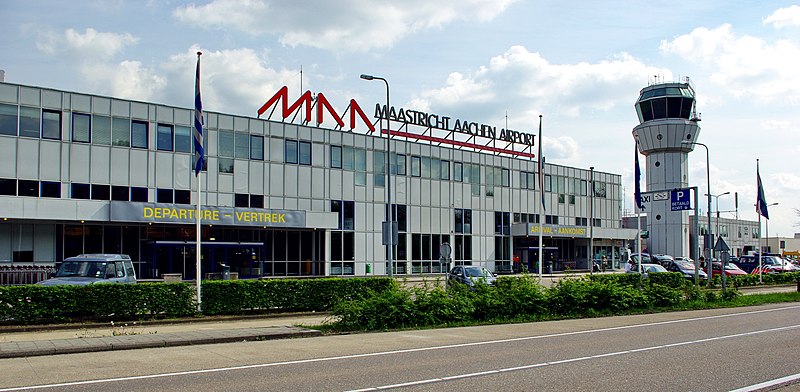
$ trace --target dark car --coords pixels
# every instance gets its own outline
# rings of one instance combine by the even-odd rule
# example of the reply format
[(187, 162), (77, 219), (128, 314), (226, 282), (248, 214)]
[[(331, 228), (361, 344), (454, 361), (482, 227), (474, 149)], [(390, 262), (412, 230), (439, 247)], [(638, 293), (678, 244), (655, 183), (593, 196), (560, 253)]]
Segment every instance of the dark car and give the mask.
[[(690, 279), (694, 279), (695, 273), (695, 264), (687, 261), (676, 261), (672, 260), (667, 262), (664, 265), (667, 270), (671, 272), (677, 272), (682, 273), (685, 278)], [(700, 279), (707, 279), (707, 273), (702, 270), (698, 268), (698, 275)]]
[(447, 286), (450, 286), (457, 283), (464, 284), (473, 289), (478, 284), (483, 284), (494, 285), (496, 281), (496, 276), (487, 269), (479, 266), (456, 266), (449, 271), (446, 282)]
[[(763, 267), (762, 272), (776, 273), (783, 272), (789, 272), (794, 269), (791, 267), (786, 268), (784, 261), (779, 255), (771, 254), (765, 254), (761, 256), (761, 263)], [(751, 273), (759, 267), (759, 257), (757, 253), (756, 255), (745, 255), (740, 257), (737, 265), (746, 272)]]

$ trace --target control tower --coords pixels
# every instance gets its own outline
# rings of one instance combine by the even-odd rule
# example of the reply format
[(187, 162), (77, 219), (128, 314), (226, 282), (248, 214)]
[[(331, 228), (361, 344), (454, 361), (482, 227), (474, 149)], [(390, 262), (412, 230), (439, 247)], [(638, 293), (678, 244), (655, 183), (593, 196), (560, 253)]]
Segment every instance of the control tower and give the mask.
[[(674, 189), (688, 188), (688, 153), (692, 151), (700, 131), (698, 124), (699, 118), (696, 113), (694, 89), (688, 77), (680, 82), (653, 84), (642, 89), (635, 105), (640, 124), (633, 128), (632, 134), (637, 143), (638, 151), (646, 157), (646, 192), (669, 192)], [(647, 222), (649, 233), (647, 248), (651, 254), (667, 254), (675, 256), (689, 256), (689, 211), (671, 211), (671, 203), (669, 198), (649, 203), (650, 209), (644, 211), (648, 216)]]

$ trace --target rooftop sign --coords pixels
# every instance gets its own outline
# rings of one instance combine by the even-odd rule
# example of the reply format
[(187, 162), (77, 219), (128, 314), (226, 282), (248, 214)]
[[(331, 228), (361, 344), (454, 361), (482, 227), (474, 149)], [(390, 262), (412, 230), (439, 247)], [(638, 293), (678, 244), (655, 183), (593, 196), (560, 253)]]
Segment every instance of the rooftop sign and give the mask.
[[(395, 130), (381, 130), (381, 133), (388, 133), (393, 136), (446, 144), (511, 155), (534, 158), (534, 154), (524, 151), (535, 145), (535, 135), (507, 129), (498, 130), (494, 126), (433, 114), (408, 109), (383, 106), (376, 104), (374, 118), (379, 119), (386, 119), (402, 124), (401, 128), (407, 125), (427, 128), (424, 133), (414, 133)], [(356, 129), (357, 122), (363, 123), (371, 132), (375, 132), (375, 126), (365, 114), (360, 105), (353, 98), (341, 117), (331, 105), (324, 93), (318, 93), (314, 96), (309, 90), (303, 93), (298, 100), (290, 105), (288, 99), (288, 88), (284, 86), (256, 111), (259, 117), (273, 107), (268, 119), (274, 113), (280, 101), (281, 108), (280, 115), (285, 121), (303, 109), (303, 120), (306, 124), (311, 121), (312, 108), (316, 107), (316, 122), (317, 126), (323, 123), (326, 111), (340, 127), (345, 127), (345, 120), (350, 130)], [(498, 141), (526, 146), (522, 151), (512, 149), (495, 147), (491, 141)], [(477, 137), (491, 140), (485, 144), (476, 143), (471, 140)], [(433, 130), (446, 131), (446, 136), (433, 136)], [(464, 135), (466, 140), (457, 140), (455, 134)], [(349, 111), (349, 117), (345, 117)]]

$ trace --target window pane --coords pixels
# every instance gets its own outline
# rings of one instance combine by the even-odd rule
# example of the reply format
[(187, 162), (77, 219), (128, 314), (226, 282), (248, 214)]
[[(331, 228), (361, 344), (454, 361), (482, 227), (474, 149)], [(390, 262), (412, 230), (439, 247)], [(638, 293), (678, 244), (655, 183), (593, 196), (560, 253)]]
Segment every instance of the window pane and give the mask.
[(61, 138), (61, 111), (49, 111), (45, 110), (42, 114), (42, 138), (60, 140)]
[(184, 126), (175, 126), (175, 145), (174, 152), (181, 152), (192, 153), (192, 129), (188, 127)]
[(72, 140), (76, 142), (83, 142), (87, 143), (90, 142), (90, 122), (91, 116), (87, 114), (79, 113), (73, 113), (72, 132)]
[(251, 135), (250, 138), (250, 159), (257, 160), (263, 160), (264, 156), (263, 149), (264, 149), (263, 136)]
[(454, 175), (453, 173), (454, 180), (459, 182), (463, 181), (462, 172), (462, 163), (458, 162), (454, 163)]
[(235, 158), (242, 159), (249, 159), (249, 135), (245, 133), (237, 132), (233, 135), (235, 135)]
[(232, 131), (220, 130), (218, 133), (218, 156), (221, 157), (233, 158), (235, 149), (234, 146), (234, 134)]
[(418, 156), (412, 156), (411, 159), (411, 176), (416, 177), (420, 177), (421, 175), (421, 158)]
[(173, 128), (171, 125), (159, 124), (157, 126), (157, 149), (163, 151), (173, 151)]
[(148, 148), (148, 126), (147, 122), (139, 121), (132, 121), (131, 124), (131, 146), (137, 148)]
[(291, 140), (285, 140), (285, 163), (291, 163), (295, 164), (298, 163), (298, 150), (297, 141)]
[[(112, 141), (114, 146), (130, 147), (131, 125), (131, 121), (126, 118), (113, 118), (111, 126), (111, 138), (109, 139), (108, 133), (104, 133), (102, 136), (97, 134), (97, 130), (95, 128), (94, 139), (95, 144), (109, 144), (109, 140)], [(99, 116), (95, 116), (95, 124)]]
[(340, 146), (332, 146), (330, 147), (331, 155), (331, 167), (334, 168), (342, 168), (342, 147)]
[(232, 175), (234, 168), (234, 160), (231, 158), (218, 158), (218, 169), (220, 173), (231, 173)]
[(345, 170), (353, 170), (355, 165), (354, 160), (355, 160), (354, 155), (354, 149), (351, 147), (343, 147), (343, 153), (342, 168)]
[(448, 161), (443, 161), (445, 160), (441, 161), (440, 175), (440, 179), (443, 180), (449, 180), (450, 178), (450, 162)]
[(421, 173), (418, 175), (424, 178), (431, 178), (431, 159), (428, 157), (422, 157), (421, 160)]
[(307, 142), (299, 142), (299, 163), (303, 165), (311, 165), (311, 143)]
[(102, 145), (110, 145), (111, 129), (111, 118), (106, 116), (94, 115), (91, 122), (91, 134), (92, 138), (91, 142), (95, 144)]
[(395, 165), (396, 166), (394, 169), (396, 174), (402, 175), (406, 175), (406, 156), (401, 154), (396, 156)]
[(20, 113), (19, 136), (35, 137), (39, 138), (40, 120), (40, 112), (38, 108), (26, 107), (22, 106), (20, 109)]
[(18, 120), (17, 111), (17, 106), (13, 105), (0, 104), (0, 134), (7, 135), (17, 135), (17, 124)]
[(366, 149), (355, 149), (355, 170), (358, 172), (366, 172), (367, 168)]

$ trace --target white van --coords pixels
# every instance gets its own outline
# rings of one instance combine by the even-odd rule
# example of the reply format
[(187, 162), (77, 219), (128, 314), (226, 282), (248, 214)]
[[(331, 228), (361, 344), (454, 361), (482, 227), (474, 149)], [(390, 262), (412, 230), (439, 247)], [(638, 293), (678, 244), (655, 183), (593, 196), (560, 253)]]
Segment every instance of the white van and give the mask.
[(132, 260), (128, 255), (120, 254), (83, 254), (68, 258), (63, 261), (52, 278), (38, 283), (45, 286), (58, 285), (85, 285), (99, 283), (136, 283), (136, 276)]

